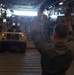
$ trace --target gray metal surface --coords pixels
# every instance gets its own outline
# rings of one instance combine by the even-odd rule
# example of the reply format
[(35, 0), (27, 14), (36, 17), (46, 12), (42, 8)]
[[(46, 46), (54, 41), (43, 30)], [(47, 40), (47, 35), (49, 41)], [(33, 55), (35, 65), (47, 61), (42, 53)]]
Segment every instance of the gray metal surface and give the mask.
[[(17, 53), (19, 54), (15, 53), (0, 53), (0, 75), (41, 75), (41, 71), (40, 58), (40, 54), (34, 49), (27, 49), (26, 53), (24, 54)], [(67, 75), (74, 75), (74, 60), (71, 66), (67, 72)]]
[(40, 75), (41, 71), (40, 62), (40, 56), (37, 51), (36, 53), (36, 49), (34, 52), (34, 50), (30, 50), (28, 49), (26, 53), (27, 54), (23, 54), (17, 53), (19, 54), (15, 53), (0, 53), (0, 75)]

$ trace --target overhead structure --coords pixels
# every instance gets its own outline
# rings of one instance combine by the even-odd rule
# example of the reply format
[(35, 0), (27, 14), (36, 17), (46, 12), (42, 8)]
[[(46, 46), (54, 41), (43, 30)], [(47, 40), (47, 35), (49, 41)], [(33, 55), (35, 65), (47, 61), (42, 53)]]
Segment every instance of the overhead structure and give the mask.
[(46, 6), (47, 7), (61, 1), (63, 0), (1, 0), (2, 5), (3, 4), (8, 8), (12, 10), (22, 10), (20, 11), (25, 10), (33, 10), (37, 11), (42, 4), (45, 4)]

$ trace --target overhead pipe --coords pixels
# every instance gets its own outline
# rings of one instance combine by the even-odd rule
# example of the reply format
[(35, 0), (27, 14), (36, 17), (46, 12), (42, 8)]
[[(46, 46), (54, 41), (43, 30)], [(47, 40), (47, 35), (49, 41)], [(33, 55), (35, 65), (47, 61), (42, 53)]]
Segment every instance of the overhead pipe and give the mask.
[(36, 9), (42, 5), (46, 0), (44, 0), (34, 9)]
[(12, 7), (13, 6), (6, 1), (6, 0), (2, 0), (2, 3), (4, 1), (6, 4)]

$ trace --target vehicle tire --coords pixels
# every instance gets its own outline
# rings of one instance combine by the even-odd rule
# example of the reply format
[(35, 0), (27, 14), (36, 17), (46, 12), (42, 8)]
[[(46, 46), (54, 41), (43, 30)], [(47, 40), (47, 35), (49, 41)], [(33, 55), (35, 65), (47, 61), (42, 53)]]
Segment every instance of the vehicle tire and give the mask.
[(3, 48), (3, 44), (0, 43), (0, 53), (6, 52), (5, 51)]
[(19, 52), (21, 53), (25, 53), (26, 51), (26, 46), (27, 44), (26, 43), (22, 43), (20, 46), (21, 51)]

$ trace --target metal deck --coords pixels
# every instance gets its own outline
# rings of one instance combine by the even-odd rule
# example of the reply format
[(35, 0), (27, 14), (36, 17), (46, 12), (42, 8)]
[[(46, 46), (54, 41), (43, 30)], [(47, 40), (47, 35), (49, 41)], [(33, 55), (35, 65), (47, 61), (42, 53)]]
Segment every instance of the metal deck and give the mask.
[[(12, 53), (0, 53), (0, 75), (41, 75), (41, 71), (40, 58), (40, 54), (34, 49), (29, 50), (31, 49), (27, 49), (27, 50), (26, 54), (22, 54)], [(74, 75), (74, 60), (71, 66), (67, 72), (67, 75)]]

